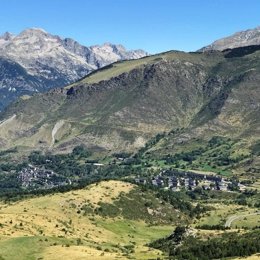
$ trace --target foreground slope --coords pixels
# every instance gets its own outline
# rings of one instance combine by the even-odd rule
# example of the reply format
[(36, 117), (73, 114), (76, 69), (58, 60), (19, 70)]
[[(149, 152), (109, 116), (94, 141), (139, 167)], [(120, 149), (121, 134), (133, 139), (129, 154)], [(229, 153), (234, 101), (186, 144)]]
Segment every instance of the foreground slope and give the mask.
[[(255, 220), (252, 226), (252, 220), (241, 218), (243, 227), (237, 222), (227, 229), (223, 226), (226, 221), (235, 214), (245, 216), (257, 211), (256, 207), (239, 204), (237, 200), (240, 195), (236, 193), (212, 191), (200, 193), (193, 191), (177, 193), (143, 186), (140, 187), (127, 182), (109, 180), (89, 185), (84, 188), (67, 192), (24, 198), (14, 201), (0, 201), (0, 259), (10, 260), (63, 259), (136, 259), (140, 260), (151, 259), (167, 259), (169, 254), (177, 259), (191, 259), (192, 255), (201, 255), (201, 259), (213, 259), (221, 257), (208, 257), (209, 245), (214, 248), (213, 253), (219, 255), (219, 249), (214, 245), (214, 241), (224, 249), (220, 251), (223, 257), (229, 256), (233, 259), (240, 255), (233, 252), (229, 255), (223, 252), (239, 248), (245, 251), (248, 244), (252, 250), (241, 255), (246, 256), (259, 252), (259, 243), (255, 244), (255, 241), (259, 241), (259, 218)], [(176, 241), (176, 230), (184, 230), (188, 231)], [(237, 240), (244, 243), (245, 247), (236, 244)], [(196, 199), (189, 197), (193, 193)], [(180, 238), (182, 243), (176, 245)], [(234, 238), (235, 245), (231, 244)]]
[[(142, 193), (138, 186), (118, 181), (108, 181), (92, 185), (80, 190), (28, 199), (8, 204), (1, 203), (0, 208), (0, 256), (7, 260), (24, 259), (125, 259), (132, 257), (139, 259), (148, 259), (160, 255), (160, 251), (147, 248), (146, 244), (171, 232), (173, 225), (182, 221), (176, 219), (177, 214), (181, 219), (182, 215), (169, 204), (162, 205), (152, 192)], [(134, 204), (139, 206), (134, 215), (130, 215)], [(113, 210), (119, 209), (121, 213), (113, 217)], [(170, 221), (169, 216), (174, 216)]]

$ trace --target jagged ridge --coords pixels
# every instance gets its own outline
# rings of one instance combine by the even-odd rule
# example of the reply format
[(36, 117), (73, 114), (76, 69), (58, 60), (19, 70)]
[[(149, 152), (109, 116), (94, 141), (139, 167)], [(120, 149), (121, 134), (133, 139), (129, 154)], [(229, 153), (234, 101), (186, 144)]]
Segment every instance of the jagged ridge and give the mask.
[[(19, 65), (24, 68), (15, 74), (15, 79), (19, 78), (19, 83), (14, 81), (13, 75), (10, 75), (13, 69), (11, 67), (8, 72), (0, 76), (0, 89), (7, 94), (2, 99), (0, 110), (19, 95), (23, 94), (25, 90), (33, 92), (42, 91), (55, 87), (60, 87), (75, 81), (81, 78), (94, 70), (102, 67), (119, 60), (136, 59), (147, 55), (147, 53), (141, 50), (132, 51), (128, 51), (121, 45), (116, 45), (108, 43), (100, 46), (94, 46), (88, 47), (81, 45), (73, 39), (67, 38), (63, 39), (57, 35), (52, 35), (41, 29), (33, 28), (22, 31), (18, 36), (7, 33), (0, 37), (0, 56), (2, 60), (11, 61)], [(16, 92), (16, 96), (9, 92), (10, 86)], [(27, 74), (32, 78), (29, 81)]]

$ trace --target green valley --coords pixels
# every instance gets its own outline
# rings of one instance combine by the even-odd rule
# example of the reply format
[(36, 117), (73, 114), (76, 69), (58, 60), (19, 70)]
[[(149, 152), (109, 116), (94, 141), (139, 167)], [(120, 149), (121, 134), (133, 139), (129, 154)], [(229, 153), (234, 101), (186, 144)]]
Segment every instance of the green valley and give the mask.
[(260, 49), (244, 47), (232, 50), (189, 53), (174, 51), (159, 54), (136, 60), (118, 62), (93, 72), (81, 80), (63, 88), (22, 98), (8, 107), (0, 116), (0, 255), (4, 260), (27, 259), (213, 259), (235, 259), (239, 257), (258, 257), (259, 249), (259, 216), (260, 198), (259, 117)]

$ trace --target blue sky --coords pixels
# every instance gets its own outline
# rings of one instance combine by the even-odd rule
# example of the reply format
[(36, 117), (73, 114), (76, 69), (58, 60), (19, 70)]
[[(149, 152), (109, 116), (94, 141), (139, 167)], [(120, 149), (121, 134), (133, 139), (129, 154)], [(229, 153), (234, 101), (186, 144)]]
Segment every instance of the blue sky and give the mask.
[(40, 27), (53, 34), (57, 34), (64, 37), (71, 37), (85, 45), (101, 44), (105, 42), (120, 43), (130, 49), (142, 48), (151, 53), (155, 53), (173, 49), (178, 50), (191, 51), (196, 50), (203, 46), (208, 44), (217, 39), (231, 34), (237, 31), (253, 28), (260, 25), (260, 0), (0, 0), (0, 34), (9, 31), (17, 34), (25, 28), (34, 27)]

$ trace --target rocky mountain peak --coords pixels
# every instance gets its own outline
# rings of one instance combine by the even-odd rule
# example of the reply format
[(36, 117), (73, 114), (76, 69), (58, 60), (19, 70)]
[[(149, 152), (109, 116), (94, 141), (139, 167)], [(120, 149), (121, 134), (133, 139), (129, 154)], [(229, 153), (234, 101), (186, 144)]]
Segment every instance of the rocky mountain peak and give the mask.
[(255, 45), (260, 45), (260, 26), (257, 27), (253, 29), (249, 29), (244, 31), (237, 32), (232, 35), (215, 41), (211, 44), (199, 50), (200, 51), (208, 51), (217, 50), (222, 51), (222, 50), (235, 48), (248, 46)]
[[(48, 33), (44, 30), (39, 28), (30, 28), (23, 31), (19, 34), (12, 40), (17, 41), (19, 41), (19, 44), (29, 44), (33, 45), (34, 43), (39, 41), (46, 42), (49, 40), (51, 40), (58, 43), (61, 41), (61, 38), (58, 36)], [(31, 47), (33, 47), (32, 45)]]
[(107, 42), (100, 46), (101, 47), (109, 47), (120, 50), (125, 51), (126, 51), (126, 49), (123, 45), (119, 44), (113, 44), (109, 42)]
[(5, 41), (9, 41), (12, 40), (15, 36), (9, 32), (5, 32), (4, 34), (0, 36), (0, 40), (1, 39)]
[(44, 34), (44, 35), (48, 34), (44, 29), (40, 28), (35, 28), (36, 27), (32, 28), (28, 28), (22, 31), (21, 34)]
[[(43, 91), (55, 87), (61, 87), (78, 80), (94, 70), (120, 60), (140, 58), (149, 55), (145, 52), (140, 50), (134, 51), (128, 51), (121, 45), (116, 45), (109, 43), (99, 46), (87, 47), (70, 38), (62, 38), (56, 35), (53, 35), (40, 28), (28, 28), (16, 36), (6, 33), (0, 37), (0, 56), (8, 61), (12, 61), (22, 74), (20, 78), (24, 79), (21, 83), (18, 79), (14, 84), (14, 78), (9, 78), (5, 75), (11, 75), (14, 73), (5, 73), (0, 80), (0, 88), (10, 89), (10, 87), (16, 89), (17, 93), (24, 92), (24, 86), (29, 86), (24, 77), (24, 73), (28, 74), (25, 78), (30, 78), (29, 87), (30, 91)], [(5, 94), (9, 101), (9, 94)], [(32, 80), (31, 76), (35, 77)], [(1, 111), (1, 102), (0, 109)]]

